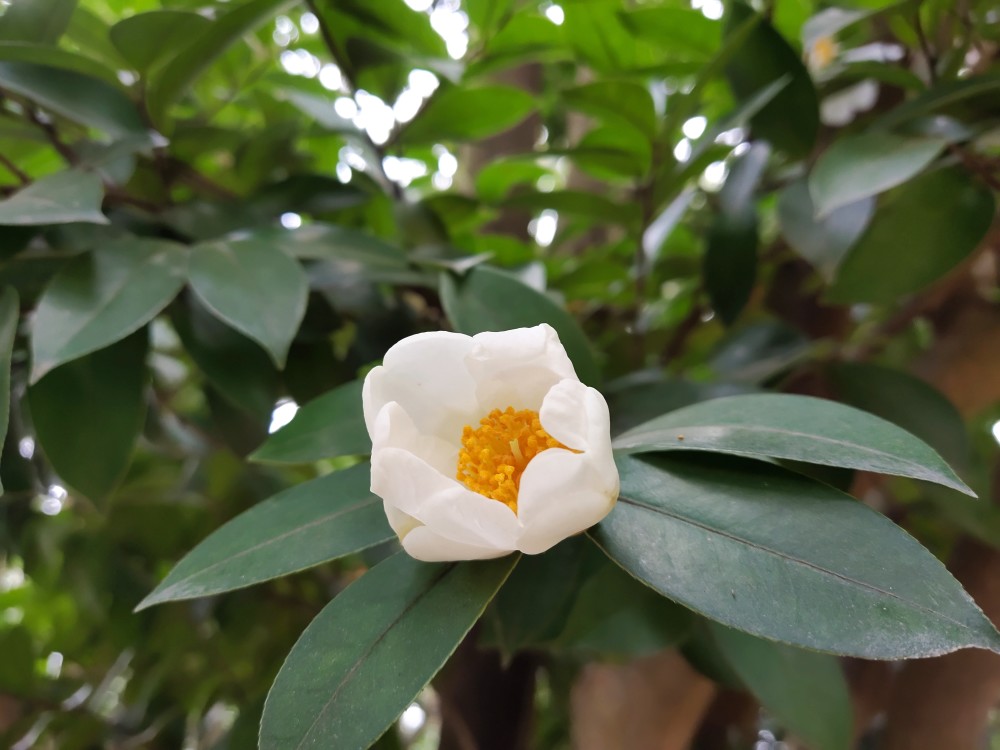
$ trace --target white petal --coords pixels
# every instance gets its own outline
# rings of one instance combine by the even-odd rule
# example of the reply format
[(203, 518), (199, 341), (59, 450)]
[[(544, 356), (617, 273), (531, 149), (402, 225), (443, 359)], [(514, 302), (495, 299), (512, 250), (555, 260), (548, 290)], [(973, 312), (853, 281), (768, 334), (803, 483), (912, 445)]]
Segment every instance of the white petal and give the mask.
[(546, 323), (535, 327), (477, 334), (472, 339), (474, 343), (466, 359), (468, 370), (476, 383), (476, 396), (487, 412), (494, 408), (539, 409), (546, 393), (559, 381), (567, 378), (578, 380), (572, 364), (554, 329)]
[(384, 501), (383, 502), (383, 508), (389, 524), (396, 535), (401, 540), (417, 528), (421, 528), (422, 524), (416, 519), (406, 514)]
[(412, 453), (446, 476), (456, 473), (459, 449), (458, 443), (444, 440), (433, 435), (421, 434), (411, 418), (401, 405), (395, 402), (390, 402), (378, 413), (370, 430), (373, 446), (373, 454), (385, 448), (399, 448)]
[(521, 478), (518, 501), (518, 511), (524, 530), (518, 542), (518, 549), (529, 554), (541, 553), (568, 537), (583, 531), (602, 520), (614, 506), (618, 493), (618, 486), (609, 487), (603, 484), (601, 475), (588, 453), (577, 454), (561, 449), (549, 449), (536, 456), (529, 464)]
[(436, 533), (426, 526), (421, 526), (412, 531), (402, 539), (402, 545), (406, 552), (416, 559), (427, 562), (439, 562), (461, 560), (489, 559), (503, 556), (511, 553), (508, 551), (471, 545), (451, 540)]
[(599, 392), (573, 380), (563, 380), (545, 396), (540, 412), (540, 419), (545, 430), (562, 443), (581, 452), (577, 453), (561, 449), (548, 449), (532, 459), (521, 478), (518, 499), (518, 516), (525, 528), (518, 545), (523, 552), (534, 554), (544, 551), (563, 539), (586, 529), (602, 520), (613, 507), (619, 493), (619, 479), (611, 448), (609, 414), (606, 402)]
[(472, 492), (455, 480), (441, 473), (409, 451), (397, 448), (384, 448), (372, 454), (372, 491), (393, 507), (414, 518), (441, 536), (466, 544), (506, 551), (514, 550), (521, 525), (516, 516), (503, 504)]
[(386, 354), (381, 367), (374, 368), (366, 377), (362, 394), (365, 419), (369, 432), (373, 434), (374, 422), (381, 409), (389, 402), (398, 402), (411, 417), (419, 432), (459, 443), (463, 425), (477, 422), (483, 415), (475, 394), (475, 384), (464, 363), (473, 346), (473, 338), (460, 334), (445, 332), (429, 332), (411, 336), (395, 344)]

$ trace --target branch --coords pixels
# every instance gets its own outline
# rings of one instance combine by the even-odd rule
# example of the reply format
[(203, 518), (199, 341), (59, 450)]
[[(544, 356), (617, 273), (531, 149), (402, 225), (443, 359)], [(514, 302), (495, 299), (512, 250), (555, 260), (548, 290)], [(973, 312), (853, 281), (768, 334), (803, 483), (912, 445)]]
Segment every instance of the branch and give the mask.
[(4, 154), (0, 153), (0, 163), (10, 171), (18, 180), (23, 185), (28, 185), (31, 181), (30, 177), (24, 172), (12, 161)]

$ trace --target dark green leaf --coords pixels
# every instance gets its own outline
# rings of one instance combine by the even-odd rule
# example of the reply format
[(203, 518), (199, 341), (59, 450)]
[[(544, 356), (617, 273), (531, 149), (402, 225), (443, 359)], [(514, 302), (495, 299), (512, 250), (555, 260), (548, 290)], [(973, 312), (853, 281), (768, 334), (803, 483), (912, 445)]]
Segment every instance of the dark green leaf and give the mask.
[(864, 363), (841, 363), (831, 367), (828, 372), (839, 397), (849, 404), (874, 414), (897, 425), (928, 443), (953, 466), (964, 468), (971, 464), (971, 446), (963, 420), (957, 409), (943, 394), (928, 383), (900, 370)]
[(72, 70), (24, 61), (0, 61), (0, 87), (24, 96), (44, 108), (75, 122), (100, 130), (111, 136), (119, 137), (146, 133), (146, 129), (134, 105), (120, 89), (101, 79)]
[(807, 183), (804, 179), (790, 183), (780, 192), (778, 198), (778, 218), (785, 238), (795, 251), (808, 261), (827, 279), (832, 278), (842, 259), (865, 230), (875, 210), (875, 198), (868, 197), (833, 210), (823, 219), (816, 218), (816, 210)]
[(116, 88), (121, 87), (116, 72), (102, 64), (82, 55), (45, 44), (13, 41), (11, 42), (0, 42), (0, 60), (28, 62), (77, 72), (93, 78), (101, 79)]
[(778, 722), (817, 750), (848, 750), (852, 747), (853, 711), (849, 690), (839, 660), (829, 655), (812, 652), (757, 638), (712, 622), (710, 629), (713, 638), (729, 665), (764, 707)]
[[(7, 434), (11, 387), (11, 362), (13, 346), (19, 318), (19, 304), (18, 295), (15, 289), (11, 287), (5, 287), (0, 294), (0, 446), (3, 446)], [(0, 482), (0, 495), (4, 492)]]
[[(786, 76), (790, 77), (786, 86), (751, 119), (754, 135), (770, 141), (777, 149), (797, 158), (805, 157), (811, 150), (815, 142), (819, 126), (818, 97), (810, 76), (797, 54), (767, 20), (760, 19), (749, 31), (743, 43), (726, 66), (726, 74), (737, 100), (745, 102), (772, 83)], [(733, 2), (726, 21), (726, 34), (733, 34), (754, 17), (754, 12), (742, 2)]]
[(66, 30), (77, 4), (77, 0), (12, 0), (5, 9), (0, 19), (0, 40), (19, 42), (33, 42), (54, 45)]
[(582, 381), (592, 385), (599, 381), (600, 373), (588, 340), (572, 317), (547, 296), (525, 285), (510, 275), (486, 266), (476, 266), (460, 280), (449, 274), (441, 275), (441, 296), (445, 311), (457, 330), (470, 335), (486, 331), (499, 331), (548, 323), (556, 330)]
[(636, 225), (640, 217), (639, 206), (634, 203), (622, 204), (599, 194), (577, 190), (556, 190), (549, 192), (527, 192), (516, 194), (502, 201), (502, 206), (514, 208), (550, 209), (573, 216), (577, 216), (595, 223), (606, 223), (626, 225)]
[(331, 391), (300, 408), (291, 422), (274, 433), (252, 456), (254, 461), (280, 463), (308, 463), (338, 456), (371, 453), (371, 444), (363, 418), (361, 392), (361, 381), (354, 381)]
[(892, 109), (876, 121), (872, 127), (885, 130), (889, 130), (917, 117), (975, 99), (993, 96), (1000, 87), (1000, 75), (993, 73), (986, 74), (944, 81), (925, 91), (918, 96)]
[(227, 592), (298, 571), (357, 552), (394, 538), (378, 498), (371, 493), (369, 465), (365, 463), (295, 486), (257, 505), (228, 522), (201, 542), (176, 565), (165, 578), (135, 609), (140, 610), (160, 603), (194, 598)]
[(204, 33), (211, 22), (205, 17), (197, 13), (176, 9), (162, 9), (132, 15), (116, 23), (109, 31), (111, 41), (125, 60), (137, 70), (144, 73), (156, 64), (175, 54), (196, 36)]
[(451, 88), (435, 93), (421, 113), (399, 133), (398, 142), (409, 145), (426, 144), (452, 140), (477, 140), (506, 130), (522, 121), (535, 107), (535, 101), (529, 94), (516, 88), (503, 86), (485, 86), (476, 88)]
[(190, 273), (191, 286), (208, 308), (220, 318), (263, 346), (278, 367), (283, 367), (289, 347), (305, 312), (308, 290), (305, 274), (299, 264), (272, 244), (251, 238), (242, 240), (223, 241), (195, 246), (191, 252)]
[(0, 225), (40, 225), (82, 222), (107, 225), (108, 220), (101, 212), (103, 189), (100, 178), (95, 174), (78, 171), (68, 170), (42, 178), (4, 200), (0, 201)]
[(32, 332), (32, 382), (36, 381), (52, 368), (115, 342), (145, 325), (173, 299), (185, 282), (187, 257), (182, 246), (162, 240), (130, 238), (110, 243), (73, 260), (57, 273), (38, 302)]
[(713, 308), (727, 326), (732, 324), (748, 302), (756, 280), (758, 234), (756, 212), (752, 206), (736, 214), (722, 213), (715, 216), (709, 230), (707, 246), (703, 264), (703, 274), (706, 288)]
[(363, 267), (373, 270), (393, 271), (406, 269), (408, 264), (406, 255), (401, 249), (375, 236), (356, 229), (315, 223), (293, 230), (263, 230), (255, 234), (257, 238), (277, 244), (294, 257), (315, 260), (332, 260), (349, 265), (353, 268)]
[(938, 138), (921, 138), (876, 132), (839, 138), (820, 158), (813, 169), (809, 181), (809, 188), (818, 219), (827, 218), (833, 211), (901, 184), (923, 171), (939, 155), (946, 145), (946, 140)]
[(992, 192), (959, 167), (931, 171), (912, 180), (886, 195), (867, 230), (843, 261), (828, 296), (833, 302), (893, 303), (901, 296), (917, 291), (944, 275), (972, 253), (986, 234), (993, 220), (995, 204)]
[(801, 332), (785, 323), (769, 320), (759, 320), (733, 330), (715, 346), (708, 363), (715, 374), (727, 382), (761, 383), (787, 370), (810, 353), (810, 342)]
[(632, 452), (671, 450), (698, 450), (752, 456), (779, 458), (923, 479), (974, 495), (934, 450), (914, 436), (885, 420), (833, 401), (789, 394), (751, 394), (724, 398), (690, 406), (654, 419), (619, 436), (613, 443), (616, 449)]
[(267, 353), (256, 343), (237, 332), (219, 320), (193, 295), (186, 295), (182, 302), (171, 309), (171, 320), (186, 350), (198, 367), (215, 387), (220, 395), (236, 406), (261, 419), (269, 417), (279, 396), (279, 374)]
[(148, 346), (148, 332), (143, 328), (117, 343), (52, 370), (29, 390), (29, 403), (38, 441), (56, 472), (67, 484), (94, 500), (103, 499), (115, 488), (129, 464), (134, 444), (142, 425), (145, 408), (144, 394), (147, 378), (145, 359)]
[(377, 565), (335, 598), (314, 620), (291, 651), (269, 693), (261, 723), (260, 750), (304, 750), (308, 748), (362, 748), (370, 746), (400, 714), (441, 667), (469, 631), (519, 559), (514, 555), (491, 561), (450, 564), (426, 564), (400, 553)]
[(184, 44), (170, 60), (157, 69), (150, 81), (147, 93), (147, 105), (151, 119), (159, 126), (163, 126), (169, 109), (191, 86), (196, 79), (221, 55), (235, 42), (268, 20), (283, 9), (293, 4), (293, 0), (250, 0), (244, 3), (234, 5), (214, 19), (211, 24), (192, 33)]
[[(1000, 634), (941, 563), (890, 520), (837, 490), (763, 462), (690, 455), (685, 458), (618, 456), (622, 492), (615, 510), (590, 534), (620, 566), (664, 595), (716, 621), (745, 632), (805, 648), (872, 659), (893, 659), (932, 656), (971, 646), (1000, 650)], [(707, 582), (706, 571), (716, 571), (715, 579)]]

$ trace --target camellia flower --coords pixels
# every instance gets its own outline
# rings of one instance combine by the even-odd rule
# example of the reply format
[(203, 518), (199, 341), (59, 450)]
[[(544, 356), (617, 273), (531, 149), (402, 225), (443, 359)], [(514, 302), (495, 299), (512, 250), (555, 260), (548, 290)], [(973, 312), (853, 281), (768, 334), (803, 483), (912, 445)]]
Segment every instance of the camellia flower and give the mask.
[(599, 392), (581, 383), (555, 331), (545, 324), (534, 327), (469, 336), (446, 332), (421, 333), (400, 341), (387, 352), (382, 366), (374, 368), (365, 379), (363, 394), (364, 417), (372, 442), (372, 491), (383, 499), (387, 519), (409, 555), (426, 562), (494, 558), (517, 550), (535, 555), (600, 521), (612, 508), (619, 493), (619, 480), (611, 449), (608, 406)]

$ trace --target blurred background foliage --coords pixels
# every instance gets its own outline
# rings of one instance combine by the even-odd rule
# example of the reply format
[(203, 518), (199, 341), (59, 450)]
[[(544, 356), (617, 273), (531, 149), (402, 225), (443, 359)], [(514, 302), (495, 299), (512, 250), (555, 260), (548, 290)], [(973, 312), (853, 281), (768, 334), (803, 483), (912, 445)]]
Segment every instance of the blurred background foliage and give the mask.
[[(757, 3), (675, 0), (0, 0), (0, 387), (7, 424), (0, 477), (0, 746), (16, 748), (253, 748), (265, 695), (292, 643), (323, 605), (387, 548), (228, 595), (131, 612), (181, 556), (225, 521), (286, 487), (352, 463), (323, 457), (368, 450), (352, 384), (398, 339), (421, 330), (507, 328), (542, 320), (578, 322), (587, 336), (563, 341), (598, 356), (584, 380), (603, 384), (617, 432), (675, 408), (722, 395), (769, 389), (835, 398), (895, 422), (932, 444), (985, 500), (901, 479), (832, 472), (821, 477), (886, 513), (950, 564), (989, 615), (1000, 615), (1000, 514), (989, 498), (1000, 433), (1000, 256), (994, 218), (1000, 175), (1000, 5), (989, 0), (766, 0)], [(494, 653), (463, 646), (437, 687), (406, 713), (380, 746), (470, 748), (657, 747), (778, 747), (787, 730), (815, 731), (827, 699), (774, 663), (743, 658), (739, 675), (725, 661), (735, 636), (707, 630), (622, 574), (586, 559), (571, 561), (576, 590), (544, 628), (517, 618), (532, 595), (529, 565), (503, 591), (477, 635)], [(970, 652), (898, 668), (853, 660), (846, 664), (855, 723), (824, 734), (892, 748), (982, 747), (1000, 694), (998, 657)], [(277, 431), (307, 402), (294, 430)]]

